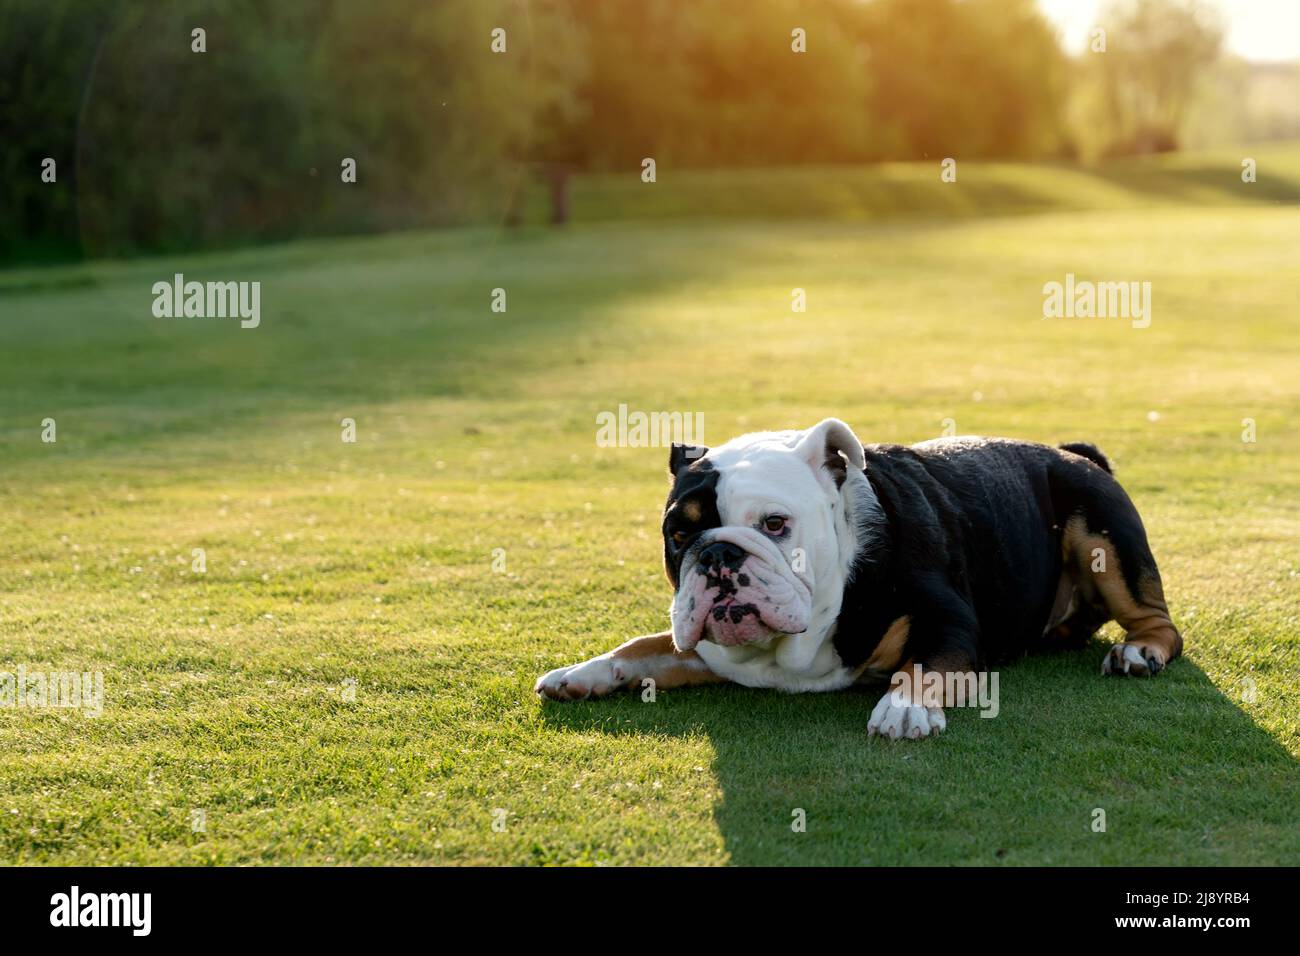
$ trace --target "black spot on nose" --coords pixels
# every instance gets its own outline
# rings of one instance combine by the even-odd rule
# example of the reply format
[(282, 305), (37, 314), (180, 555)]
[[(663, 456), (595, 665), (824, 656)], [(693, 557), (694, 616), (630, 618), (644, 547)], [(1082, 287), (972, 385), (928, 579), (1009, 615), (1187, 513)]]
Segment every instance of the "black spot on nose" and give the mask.
[(698, 557), (698, 563), (703, 569), (715, 571), (725, 567), (733, 571), (738, 570), (745, 557), (745, 551), (737, 545), (727, 542), (715, 542), (702, 549)]

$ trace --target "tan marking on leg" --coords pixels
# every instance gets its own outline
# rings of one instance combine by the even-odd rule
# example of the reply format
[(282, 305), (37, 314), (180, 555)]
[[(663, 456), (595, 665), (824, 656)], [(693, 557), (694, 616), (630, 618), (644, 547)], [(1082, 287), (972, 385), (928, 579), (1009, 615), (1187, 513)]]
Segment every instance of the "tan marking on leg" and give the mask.
[(905, 615), (896, 619), (889, 627), (869, 658), (859, 669), (859, 674), (865, 673), (883, 675), (897, 670), (910, 629), (910, 617)]
[(640, 686), (640, 681), (648, 678), (654, 680), (657, 689), (670, 689), (680, 687), (724, 683), (728, 681), (710, 670), (703, 660), (692, 652), (688, 654), (678, 654), (674, 660), (658, 660), (656, 665), (636, 681), (635, 686)]
[(921, 705), (923, 693), (923, 680), (927, 670), (913, 662), (909, 662), (908, 666), (901, 668), (893, 674), (890, 683), (890, 690), (898, 693), (914, 705)]
[(1067, 561), (1061, 572), (1052, 606), (1047, 623), (1044, 628), (1044, 635), (1063, 636), (1055, 633), (1060, 627), (1077, 609), (1075, 602), (1076, 585), (1074, 581), (1072, 564)]
[[(927, 694), (925, 683), (926, 670), (909, 659), (891, 678), (889, 689), (873, 709), (868, 725), (868, 735), (880, 735), (896, 739), (900, 737), (917, 738), (941, 732), (946, 728), (946, 719), (941, 700)], [(941, 683), (939, 698), (943, 696)]]
[(1085, 520), (1080, 516), (1073, 516), (1065, 525), (1062, 535), (1062, 557), (1065, 573), (1072, 577), (1074, 583), (1078, 588), (1081, 602), (1094, 603), (1098, 601), (1097, 589), (1090, 570), (1091, 560), (1090, 550), (1086, 544), (1088, 536)]
[(966, 673), (975, 671), (975, 662), (965, 650), (950, 649), (933, 652), (923, 664), (926, 671), (930, 671)]
[[(1119, 556), (1112, 542), (1103, 535), (1088, 533), (1082, 517), (1074, 517), (1067, 525), (1064, 542), (1079, 573), (1079, 583), (1085, 597), (1099, 599), (1111, 616), (1127, 632), (1125, 642), (1144, 651), (1145, 656), (1155, 657), (1160, 669), (1181, 653), (1183, 641), (1170, 617), (1159, 579), (1146, 575), (1140, 580), (1138, 596), (1133, 595), (1127, 586)], [(1096, 550), (1101, 552), (1104, 570), (1097, 570)]]
[[(935, 707), (956, 707), (978, 698), (979, 675), (965, 655), (952, 655), (943, 662), (921, 665), (919, 682), (916, 676), (915, 662), (910, 659), (891, 678), (891, 689), (897, 688), (904, 675), (911, 694), (912, 703)], [(928, 682), (933, 682), (940, 692), (941, 697), (937, 702), (926, 688)]]
[(608, 654), (615, 666), (619, 685), (638, 689), (647, 678), (653, 680), (657, 689), (669, 689), (677, 687), (726, 682), (724, 678), (711, 671), (703, 659), (694, 651), (679, 652), (673, 643), (671, 631), (630, 639)]
[[(634, 660), (665, 655), (675, 653), (671, 630), (660, 633), (633, 638), (613, 650), (612, 655), (621, 660)], [(696, 656), (694, 652), (690, 652), (690, 656)]]

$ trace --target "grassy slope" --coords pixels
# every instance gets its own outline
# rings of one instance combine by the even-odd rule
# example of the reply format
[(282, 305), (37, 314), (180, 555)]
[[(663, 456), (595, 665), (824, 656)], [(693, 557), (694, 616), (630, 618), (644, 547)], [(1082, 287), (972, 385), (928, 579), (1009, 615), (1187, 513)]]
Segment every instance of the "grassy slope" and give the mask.
[[(1060, 178), (1055, 211), (1026, 218), (966, 218), (945, 207), (981, 185), (984, 167), (963, 164), (959, 186), (939, 186), (929, 165), (878, 174), (902, 178), (929, 220), (912, 222), (604, 222), (557, 233), (476, 231), (311, 243), (197, 258), (10, 273), (0, 283), (0, 669), (103, 669), (108, 692), (105, 716), (0, 710), (0, 860), (16, 862), (1268, 863), (1300, 859), (1297, 689), (1300, 661), (1296, 310), (1300, 210), (1240, 187), (1198, 207), (1183, 197), (1076, 213), (1079, 173)], [(668, 595), (657, 560), (664, 450), (595, 448), (595, 415), (624, 401), (636, 408), (706, 412), (706, 438), (843, 416), (869, 441), (932, 438), (950, 416), (962, 432), (1098, 441), (1143, 511), (1190, 653), (1152, 683), (1099, 678), (1100, 649), (1004, 668), (1000, 718), (953, 712), (946, 735), (917, 745), (866, 739), (871, 694), (790, 697), (727, 687), (545, 707), (529, 693), (536, 674), (665, 624)], [(264, 326), (150, 318), (150, 284), (176, 270), (198, 278), (262, 280)], [(1041, 285), (1065, 275), (1152, 281), (1154, 325), (1041, 320)], [(1177, 169), (1140, 167), (1086, 179), (1100, 192), (1129, 180), (1135, 196)], [(661, 173), (657, 201), (687, 211), (700, 179)], [(765, 197), (826, 193), (825, 174), (790, 175)], [(508, 288), (509, 313), (487, 311), (492, 287)], [(341, 417), (358, 420), (359, 442), (339, 442)], [(58, 419), (58, 444), (38, 441), (43, 417)], [(793, 286), (808, 289), (808, 313), (790, 314)], [(208, 574), (189, 573), (194, 547), (207, 549)], [(1258, 444), (1240, 442), (1242, 418), (1258, 420)], [(207, 810), (207, 833), (190, 833), (192, 808)], [(1095, 807), (1108, 811), (1108, 833), (1089, 831)], [(790, 832), (795, 807), (808, 811), (808, 832)], [(492, 549), (506, 549), (506, 574), (491, 572)], [(509, 811), (505, 833), (491, 830), (493, 808)]]
[[(700, 171), (659, 170), (655, 189), (645, 189), (637, 174), (576, 177), (572, 187), (572, 217), (579, 222), (634, 219), (737, 218), (861, 221), (976, 218), (991, 215), (1186, 205), (1239, 205), (1245, 202), (1300, 204), (1300, 144), (1262, 144), (1241, 150), (1119, 161), (1093, 169), (1047, 164), (1034, 166), (1006, 163), (957, 164), (958, 189), (941, 188), (939, 163), (900, 163), (861, 167), (848, 166)], [(527, 209), (532, 221), (546, 221), (548, 193), (538, 184), (532, 184)], [(1241, 162), (1246, 156), (1256, 160), (1258, 181), (1246, 188), (1240, 180)]]

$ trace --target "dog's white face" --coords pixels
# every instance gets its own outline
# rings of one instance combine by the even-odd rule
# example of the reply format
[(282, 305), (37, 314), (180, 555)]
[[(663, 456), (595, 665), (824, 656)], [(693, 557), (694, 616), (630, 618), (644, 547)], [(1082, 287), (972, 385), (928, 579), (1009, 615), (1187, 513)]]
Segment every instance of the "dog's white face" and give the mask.
[(845, 423), (830, 418), (807, 430), (744, 435), (691, 460), (675, 458), (675, 480), (664, 515), (665, 561), (676, 590), (671, 610), (674, 642), (679, 650), (689, 650), (704, 641), (725, 647), (764, 646), (785, 635), (808, 635), (804, 657), (817, 651), (837, 617), (858, 544), (851, 502), (871, 493), (863, 472), (864, 461), (862, 445)]

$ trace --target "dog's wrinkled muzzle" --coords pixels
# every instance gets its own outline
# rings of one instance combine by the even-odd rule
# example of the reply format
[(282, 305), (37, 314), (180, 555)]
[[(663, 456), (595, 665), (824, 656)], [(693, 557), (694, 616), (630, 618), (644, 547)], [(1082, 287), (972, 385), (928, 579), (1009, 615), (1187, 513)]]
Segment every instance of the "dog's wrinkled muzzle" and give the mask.
[(728, 647), (770, 638), (776, 634), (796, 634), (808, 629), (811, 616), (811, 587), (791, 568), (775, 545), (760, 533), (750, 528), (726, 527), (705, 536), (683, 560), (678, 589), (672, 606), (673, 640), (679, 650), (689, 650), (703, 639)]

